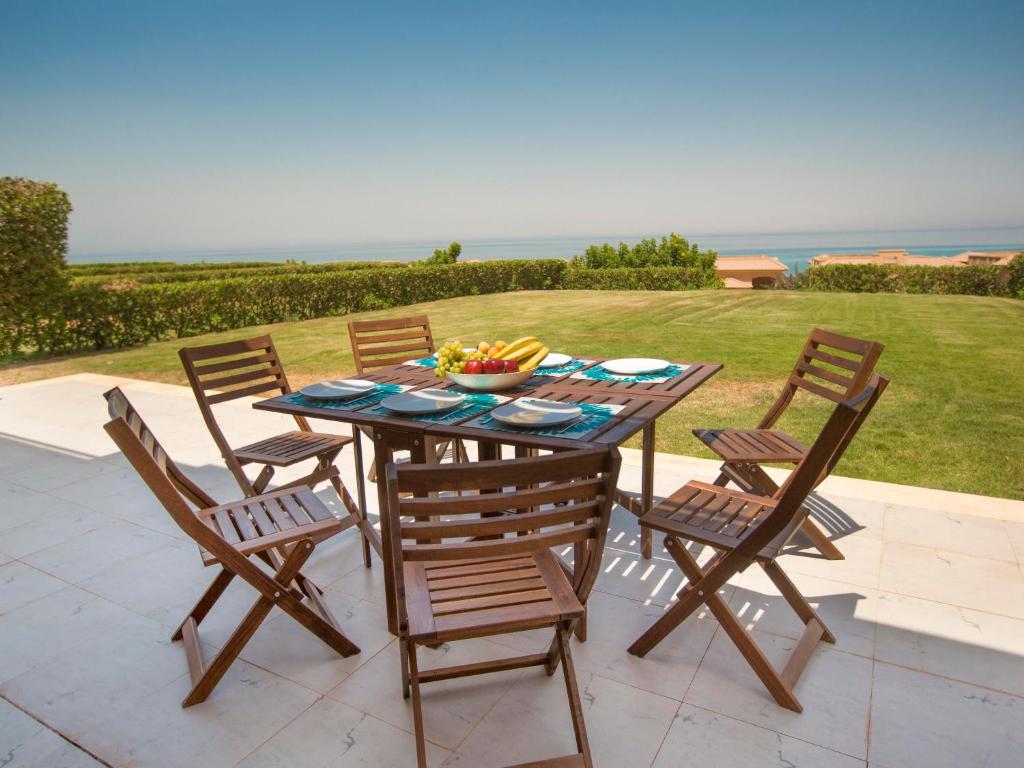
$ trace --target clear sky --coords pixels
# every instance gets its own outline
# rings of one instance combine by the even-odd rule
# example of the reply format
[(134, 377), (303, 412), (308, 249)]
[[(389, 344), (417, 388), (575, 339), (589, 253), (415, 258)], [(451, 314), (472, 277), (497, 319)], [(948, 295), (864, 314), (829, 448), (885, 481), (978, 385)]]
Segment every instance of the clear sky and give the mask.
[(67, 2), (0, 0), (0, 173), (56, 181), (73, 200), (72, 252), (87, 252), (603, 233), (759, 232), (1022, 225), (1024, 216), (1024, 2), (622, 2), (214, 2)]

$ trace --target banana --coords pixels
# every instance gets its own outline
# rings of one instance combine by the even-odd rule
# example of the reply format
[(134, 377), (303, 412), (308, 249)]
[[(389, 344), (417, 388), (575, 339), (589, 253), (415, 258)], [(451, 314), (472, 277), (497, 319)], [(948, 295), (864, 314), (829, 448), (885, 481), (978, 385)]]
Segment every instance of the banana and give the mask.
[(524, 346), (536, 341), (535, 337), (530, 336), (518, 339), (505, 347), (493, 356), (499, 359), (508, 359)]
[(543, 345), (538, 341), (534, 341), (520, 348), (511, 355), (511, 357), (521, 363), (525, 360), (533, 356)]
[(520, 364), (521, 369), (531, 370), (537, 367), (542, 360), (551, 352), (547, 346), (541, 346), (539, 350), (524, 362)]

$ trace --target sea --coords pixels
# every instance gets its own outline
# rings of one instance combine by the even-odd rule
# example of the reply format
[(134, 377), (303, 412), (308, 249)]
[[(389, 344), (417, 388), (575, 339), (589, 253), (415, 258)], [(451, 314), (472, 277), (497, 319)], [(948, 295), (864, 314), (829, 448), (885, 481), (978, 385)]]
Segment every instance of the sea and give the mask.
[[(776, 257), (794, 273), (805, 270), (811, 257), (824, 253), (838, 254), (871, 252), (884, 248), (901, 248), (918, 255), (949, 256), (968, 250), (1024, 250), (1024, 230), (1024, 226), (980, 229), (948, 229), (739, 234), (681, 233), (705, 249), (713, 249), (722, 255), (763, 254)], [(241, 261), (296, 261), (310, 264), (337, 261), (412, 261), (428, 257), (434, 248), (446, 246), (447, 240), (421, 241), (376, 242), (167, 251), (131, 251), (84, 253), (72, 251), (68, 258), (69, 263), (145, 261), (166, 261), (184, 263), (211, 263)], [(461, 261), (474, 260), (568, 258), (581, 253), (591, 244), (627, 242), (633, 244), (644, 235), (619, 235), (523, 238), (458, 239), (462, 246)]]

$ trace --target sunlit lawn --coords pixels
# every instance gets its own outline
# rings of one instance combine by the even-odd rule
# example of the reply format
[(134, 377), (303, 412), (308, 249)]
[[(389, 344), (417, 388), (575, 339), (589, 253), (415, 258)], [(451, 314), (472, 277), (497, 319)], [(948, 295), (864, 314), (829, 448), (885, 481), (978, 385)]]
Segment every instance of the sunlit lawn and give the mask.
[[(832, 294), (801, 292), (705, 291), (682, 293), (614, 292), (533, 292), (461, 298), (365, 315), (374, 317), (428, 312), (438, 339), (458, 338), (468, 343), (534, 334), (557, 350), (579, 355), (646, 356), (724, 362), (725, 369), (659, 422), (658, 451), (707, 456), (688, 431), (695, 426), (753, 426), (777, 394), (809, 330), (815, 325), (886, 343), (878, 369), (894, 381), (837, 472), (871, 479), (1024, 499), (1024, 349), (1019, 334), (1024, 325), (1024, 301), (976, 297)], [(251, 328), (153, 344), (144, 348), (66, 358), (0, 370), (0, 381), (7, 383), (86, 371), (185, 384), (176, 351), (183, 344), (202, 344), (266, 332), (272, 333), (294, 386), (354, 372), (344, 317)], [(781, 426), (806, 439), (812, 439), (826, 412), (819, 403), (800, 399)]]

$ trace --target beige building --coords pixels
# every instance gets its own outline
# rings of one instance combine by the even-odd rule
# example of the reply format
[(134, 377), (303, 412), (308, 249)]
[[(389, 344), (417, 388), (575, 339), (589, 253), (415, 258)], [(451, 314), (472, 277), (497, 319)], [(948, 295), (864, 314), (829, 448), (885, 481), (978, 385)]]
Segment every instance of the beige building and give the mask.
[(757, 255), (725, 256), (717, 256), (715, 265), (718, 276), (723, 279), (726, 288), (764, 288), (776, 286), (787, 270), (786, 266), (775, 258), (761, 254)]
[(942, 266), (987, 265), (1006, 266), (1017, 253), (1010, 251), (967, 251), (952, 257), (915, 255), (903, 249), (883, 249), (871, 254), (822, 254), (810, 259), (810, 266), (821, 266), (833, 264), (864, 264)]
[(968, 265), (983, 265), (1006, 266), (1019, 253), (1015, 251), (965, 251), (951, 258), (958, 263)]

